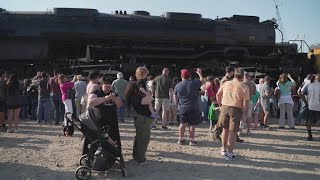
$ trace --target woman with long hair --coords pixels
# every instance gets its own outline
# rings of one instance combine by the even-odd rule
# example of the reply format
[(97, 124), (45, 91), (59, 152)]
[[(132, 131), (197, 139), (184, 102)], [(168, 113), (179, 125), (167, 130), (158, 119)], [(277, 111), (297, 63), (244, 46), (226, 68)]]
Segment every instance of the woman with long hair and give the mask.
[(126, 93), (126, 98), (127, 106), (128, 110), (130, 110), (132, 106), (135, 111), (134, 125), (136, 129), (136, 134), (134, 142), (133, 151), (133, 156), (134, 160), (138, 162), (141, 166), (142, 165), (146, 164), (146, 160), (145, 155), (150, 140), (151, 130), (151, 126), (153, 121), (151, 118), (152, 111), (151, 113), (149, 106), (153, 99), (142, 97), (144, 96), (140, 93), (140, 89), (139, 86), (135, 83), (131, 83), (127, 86)]
[[(7, 132), (9, 133), (16, 132), (20, 132), (20, 130), (18, 128), (19, 123), (20, 119), (19, 119), (22, 103), (22, 86), (19, 82), (16, 75), (15, 74), (11, 74), (6, 84), (7, 92), (7, 102), (8, 122), (8, 128)], [(13, 129), (12, 124), (13, 122), (15, 126)]]
[[(74, 83), (76, 80), (76, 76), (74, 76), (73, 80), (70, 82), (66, 81), (66, 78), (64, 74), (60, 74), (58, 77), (58, 81), (60, 88), (62, 96), (62, 101), (65, 106), (65, 113), (73, 113), (74, 102), (73, 102), (75, 97), (70, 97), (70, 89), (71, 91), (74, 87)], [(68, 124), (66, 118), (64, 118), (64, 126), (70, 125), (71, 127), (71, 123)], [(68, 134), (64, 134), (67, 136), (68, 136)], [(72, 135), (71, 133), (70, 135)]]
[[(293, 108), (294, 103), (292, 98), (291, 95), (291, 91), (294, 86), (295, 86), (295, 82), (289, 74), (288, 75), (283, 73), (279, 77), (279, 79), (277, 83), (278, 88), (280, 92), (280, 96), (278, 102), (280, 109), (279, 127), (282, 129), (285, 127), (285, 114), (287, 114), (289, 128), (294, 129), (294, 125)], [(290, 80), (290, 81), (288, 80), (289, 78)]]

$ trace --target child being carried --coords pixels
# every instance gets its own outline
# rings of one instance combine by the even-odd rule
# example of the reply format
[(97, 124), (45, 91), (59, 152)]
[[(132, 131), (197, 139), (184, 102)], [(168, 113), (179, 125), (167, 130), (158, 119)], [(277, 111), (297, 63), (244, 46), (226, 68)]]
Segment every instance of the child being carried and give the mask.
[[(155, 99), (152, 97), (152, 93), (147, 91), (146, 84), (146, 80), (145, 80), (149, 72), (147, 68), (142, 67), (138, 67), (136, 71), (137, 84), (139, 89), (139, 94), (143, 97), (141, 101), (147, 102), (151, 102), (147, 104), (151, 113), (151, 117), (157, 119), (161, 118), (160, 117), (154, 110), (153, 108), (152, 101)], [(144, 103), (142, 102), (142, 104), (146, 104)]]

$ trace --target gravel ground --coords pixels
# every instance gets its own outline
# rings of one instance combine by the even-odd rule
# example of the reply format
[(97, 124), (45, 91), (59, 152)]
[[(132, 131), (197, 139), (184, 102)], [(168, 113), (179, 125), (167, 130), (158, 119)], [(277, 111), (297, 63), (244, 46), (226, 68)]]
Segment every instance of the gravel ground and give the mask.
[[(256, 130), (249, 136), (242, 136), (246, 143), (237, 144), (237, 151), (239, 158), (235, 161), (227, 162), (219, 154), (220, 143), (212, 141), (211, 137), (208, 133), (208, 124), (202, 124), (197, 127), (197, 135), (198, 146), (192, 147), (188, 145), (182, 146), (177, 144), (178, 128), (174, 126), (167, 130), (158, 130), (152, 131), (152, 135), (147, 154), (150, 165), (140, 166), (132, 160), (132, 150), (135, 131), (132, 120), (126, 120), (126, 123), (120, 124), (120, 129), (123, 147), (123, 152), (128, 173), (127, 179), (242, 179), (295, 179), (300, 180), (304, 178), (310, 180), (320, 180), (320, 128), (316, 127), (313, 131), (314, 141), (310, 142), (306, 141), (306, 132), (305, 127), (298, 126), (296, 130), (292, 130), (286, 129), (282, 130), (278, 129), (276, 124), (271, 125), (272, 130)], [(0, 179), (4, 180), (8, 179), (13, 180), (37, 179), (54, 180), (76, 179), (74, 172), (78, 165), (82, 144), (82, 134), (76, 131), (73, 137), (69, 138), (62, 136), (61, 128), (53, 125), (39, 125), (32, 121), (23, 121), (21, 125), (22, 132), (18, 133), (0, 133)], [(115, 170), (104, 173), (92, 173), (92, 179), (121, 179), (121, 175), (115, 166)]]

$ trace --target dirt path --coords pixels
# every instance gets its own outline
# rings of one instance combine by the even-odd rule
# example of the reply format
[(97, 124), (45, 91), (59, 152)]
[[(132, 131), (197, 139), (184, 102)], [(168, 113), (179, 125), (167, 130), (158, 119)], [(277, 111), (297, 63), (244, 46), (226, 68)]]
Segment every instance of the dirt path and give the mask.
[[(220, 145), (218, 142), (212, 142), (211, 137), (208, 136), (208, 124), (201, 124), (197, 130), (197, 138), (199, 145), (196, 147), (176, 145), (178, 133), (177, 127), (173, 127), (169, 130), (157, 130), (152, 132), (152, 136), (147, 155), (150, 165), (142, 166), (138, 166), (132, 159), (132, 149), (135, 130), (131, 121), (120, 125), (120, 129), (123, 147), (123, 152), (128, 172), (128, 179), (242, 179), (295, 179), (299, 180), (304, 179), (313, 180), (320, 179), (320, 127), (314, 129), (314, 141), (310, 142), (306, 141), (305, 127), (299, 127), (295, 130), (279, 130), (275, 124), (271, 126), (273, 129), (269, 131), (261, 130), (256, 130), (249, 137), (243, 136), (245, 143), (237, 144), (237, 152), (240, 156), (236, 161), (230, 162), (226, 162), (218, 153)], [(23, 122), (21, 128), (24, 132), (11, 134), (5, 133), (0, 133), (0, 179), (4, 180), (8, 179), (12, 180), (17, 179), (21, 180), (30, 179), (58, 180), (75, 179), (74, 171), (78, 165), (82, 143), (81, 139), (82, 135), (77, 131), (72, 139), (61, 136), (61, 128), (53, 125), (39, 125), (33, 122)], [(106, 176), (100, 174), (94, 173), (92, 179), (121, 179), (120, 173), (116, 171), (107, 172)]]

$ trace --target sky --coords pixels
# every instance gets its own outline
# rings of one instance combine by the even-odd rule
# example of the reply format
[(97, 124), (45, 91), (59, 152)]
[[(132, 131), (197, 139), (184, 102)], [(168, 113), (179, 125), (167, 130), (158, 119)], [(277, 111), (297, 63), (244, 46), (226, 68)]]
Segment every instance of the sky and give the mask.
[[(55, 7), (66, 7), (89, 8), (98, 9), (100, 12), (109, 13), (116, 10), (125, 10), (130, 13), (135, 10), (142, 10), (149, 11), (151, 15), (161, 15), (165, 12), (179, 12), (200, 13), (203, 17), (215, 19), (217, 17), (230, 17), (235, 14), (244, 15), (250, 15), (259, 16), (261, 21), (274, 18), (277, 18), (274, 0), (0, 0), (0, 7), (12, 11), (40, 11), (51, 10)], [(282, 21), (285, 36), (285, 40), (303, 39), (310, 45), (320, 43), (320, 23), (319, 19), (320, 15), (320, 0), (276, 0)], [(281, 41), (281, 36), (277, 33), (277, 41)]]

